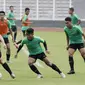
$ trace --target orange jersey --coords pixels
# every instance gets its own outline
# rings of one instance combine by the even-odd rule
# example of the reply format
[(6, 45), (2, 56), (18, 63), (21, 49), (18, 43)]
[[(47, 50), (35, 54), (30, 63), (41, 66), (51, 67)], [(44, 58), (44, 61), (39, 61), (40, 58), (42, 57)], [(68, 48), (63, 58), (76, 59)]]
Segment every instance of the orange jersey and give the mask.
[(7, 20), (1, 21), (0, 19), (0, 35), (4, 35), (7, 34), (8, 30), (8, 24)]
[[(27, 16), (28, 15), (25, 15), (23, 16), (21, 21), (22, 21), (22, 26), (30, 26), (31, 23)], [(24, 23), (23, 21), (25, 21), (29, 23)]]

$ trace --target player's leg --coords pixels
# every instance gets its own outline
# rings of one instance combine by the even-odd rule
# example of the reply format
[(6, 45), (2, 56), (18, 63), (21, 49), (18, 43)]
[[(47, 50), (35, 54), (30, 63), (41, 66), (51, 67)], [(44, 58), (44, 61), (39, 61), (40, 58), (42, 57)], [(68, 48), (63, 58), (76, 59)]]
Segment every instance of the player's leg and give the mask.
[(58, 72), (61, 76), (63, 78), (65, 78), (66, 77), (64, 73), (62, 73), (62, 71), (54, 64), (50, 62), (44, 53), (42, 53), (41, 56), (43, 58), (39, 58), (44, 62), (45, 62), (46, 65), (50, 67), (54, 70)]
[(75, 46), (71, 47), (68, 49), (69, 60), (70, 70), (68, 73), (69, 74), (74, 74), (75, 73), (74, 68), (74, 62), (73, 55), (76, 50), (74, 47)]
[(26, 34), (24, 33), (27, 31), (23, 30), (22, 33), (23, 33), (23, 37), (25, 37)]
[(8, 38), (4, 38), (5, 43), (7, 48), (6, 55), (6, 59), (8, 63), (10, 60), (10, 53), (11, 55), (10, 48), (10, 44)]
[(34, 64), (36, 61), (36, 59), (35, 58), (31, 58), (34, 56), (29, 56), (28, 63), (29, 66), (32, 71), (38, 75), (38, 78), (42, 78), (42, 76), (40, 72), (38, 70)]
[(14, 33), (14, 41), (16, 41), (17, 33), (17, 29), (16, 25), (14, 26), (12, 26), (12, 30)]
[(78, 48), (80, 53), (81, 53), (82, 58), (83, 57), (85, 63), (85, 48), (83, 43), (81, 44), (79, 44), (79, 48)]
[(1, 54), (1, 50), (0, 52), (0, 63), (3, 67), (10, 75), (12, 78), (15, 78), (15, 76), (13, 72), (12, 72), (10, 68), (6, 62), (4, 63), (1, 57), (2, 55)]

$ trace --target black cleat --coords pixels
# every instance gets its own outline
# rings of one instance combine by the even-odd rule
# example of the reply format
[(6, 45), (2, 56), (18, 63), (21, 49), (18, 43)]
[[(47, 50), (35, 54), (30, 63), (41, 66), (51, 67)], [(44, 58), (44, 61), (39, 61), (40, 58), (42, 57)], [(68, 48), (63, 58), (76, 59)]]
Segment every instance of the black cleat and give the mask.
[(75, 71), (74, 70), (70, 70), (67, 74), (75, 74)]

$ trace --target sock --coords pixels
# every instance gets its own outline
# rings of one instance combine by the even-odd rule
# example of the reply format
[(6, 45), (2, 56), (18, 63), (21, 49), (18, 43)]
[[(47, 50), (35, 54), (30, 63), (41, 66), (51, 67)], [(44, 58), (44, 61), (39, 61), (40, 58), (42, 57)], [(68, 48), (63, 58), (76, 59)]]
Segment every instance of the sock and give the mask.
[(59, 73), (59, 74), (62, 73), (58, 67), (54, 64), (52, 64), (51, 68)]
[(7, 60), (8, 62), (10, 59), (10, 54), (6, 54)]
[(69, 56), (69, 63), (71, 70), (74, 70), (74, 61), (72, 56)]
[(12, 72), (8, 65), (6, 64), (8, 63), (6, 63), (2, 64), (2, 65), (7, 72), (8, 72), (11, 76)]
[(16, 41), (16, 39), (17, 33), (14, 33), (14, 41)]
[(36, 73), (37, 74), (41, 74), (38, 70), (34, 65), (31, 65), (30, 67), (32, 71)]
[(16, 43), (17, 44), (19, 44), (23, 41), (21, 40)]

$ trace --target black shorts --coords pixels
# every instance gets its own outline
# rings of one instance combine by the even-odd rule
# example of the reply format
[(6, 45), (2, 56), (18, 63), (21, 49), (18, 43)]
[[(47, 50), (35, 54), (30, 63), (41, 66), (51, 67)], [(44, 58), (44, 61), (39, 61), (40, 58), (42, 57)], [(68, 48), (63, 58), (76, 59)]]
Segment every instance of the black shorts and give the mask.
[(84, 43), (81, 43), (77, 44), (71, 44), (70, 43), (69, 48), (73, 48), (74, 50), (78, 50), (76, 49), (81, 50), (79, 49), (84, 48)]
[(12, 25), (12, 28), (11, 28), (13, 32), (17, 31), (17, 29), (16, 25)]
[(44, 52), (36, 55), (30, 55), (28, 56), (35, 59), (35, 60), (39, 59), (43, 61), (44, 58), (47, 57)]
[(7, 44), (9, 43), (9, 39), (7, 38), (3, 38), (6, 45)]

